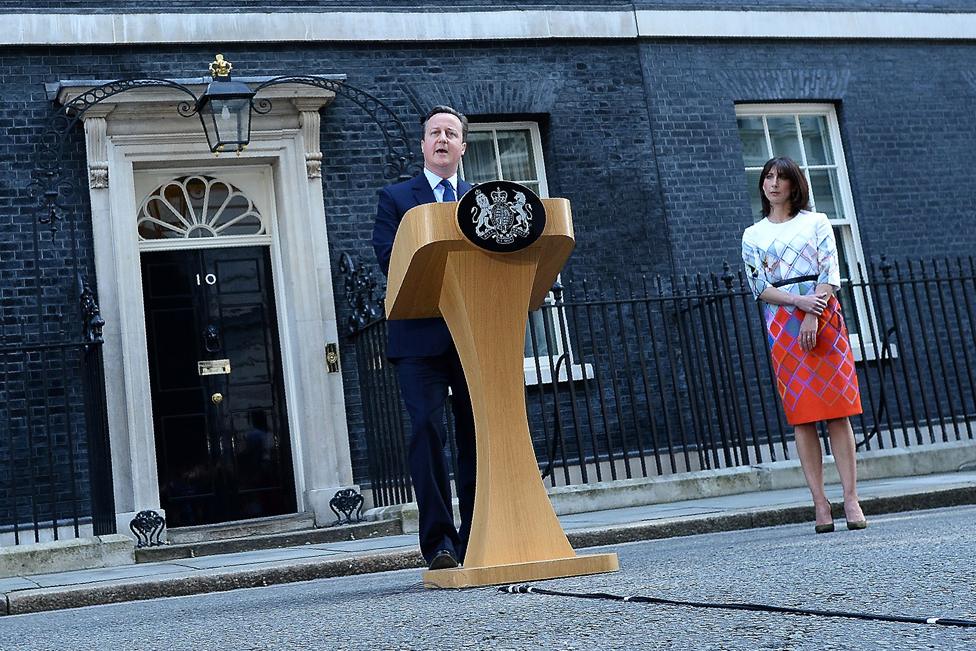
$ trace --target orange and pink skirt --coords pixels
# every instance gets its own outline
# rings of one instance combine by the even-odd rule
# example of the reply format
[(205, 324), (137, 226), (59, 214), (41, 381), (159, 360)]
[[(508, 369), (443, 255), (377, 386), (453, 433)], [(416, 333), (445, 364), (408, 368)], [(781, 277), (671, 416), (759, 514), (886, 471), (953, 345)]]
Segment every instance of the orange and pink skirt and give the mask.
[(805, 313), (797, 309), (791, 311), (782, 307), (776, 308), (767, 324), (773, 368), (788, 424), (794, 425), (845, 417), (862, 413), (856, 368), (847, 330), (837, 298), (832, 296), (819, 320), (816, 346), (810, 351), (803, 351), (798, 342), (799, 329)]

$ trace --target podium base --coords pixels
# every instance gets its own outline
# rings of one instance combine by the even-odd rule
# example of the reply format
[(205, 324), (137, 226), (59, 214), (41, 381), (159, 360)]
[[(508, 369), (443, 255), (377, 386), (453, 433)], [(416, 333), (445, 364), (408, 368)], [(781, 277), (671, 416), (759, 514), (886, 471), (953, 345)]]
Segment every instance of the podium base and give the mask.
[(428, 588), (461, 588), (494, 585), (611, 572), (619, 570), (617, 553), (607, 553), (531, 562), (481, 567), (465, 567), (437, 570), (428, 570), (423, 573), (423, 585)]

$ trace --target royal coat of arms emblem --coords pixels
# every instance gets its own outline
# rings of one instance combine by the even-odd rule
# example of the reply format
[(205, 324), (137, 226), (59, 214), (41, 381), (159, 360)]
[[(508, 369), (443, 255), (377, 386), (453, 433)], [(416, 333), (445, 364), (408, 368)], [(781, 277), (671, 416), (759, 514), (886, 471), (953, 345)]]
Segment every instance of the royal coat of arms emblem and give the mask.
[(518, 250), (529, 245), (538, 238), (545, 226), (545, 209), (541, 201), (529, 188), (515, 183), (502, 181), (491, 181), (477, 185), (461, 199), (457, 214), (459, 227), (474, 244), (492, 251), (503, 252)]
[(532, 205), (527, 205), (525, 193), (515, 191), (513, 200), (509, 200), (509, 193), (502, 189), (496, 189), (491, 192), (490, 199), (476, 187), (475, 194), (476, 207), (472, 208), (472, 221), (475, 225), (475, 234), (482, 239), (492, 239), (498, 244), (512, 244), (516, 238), (529, 236), (532, 219)]

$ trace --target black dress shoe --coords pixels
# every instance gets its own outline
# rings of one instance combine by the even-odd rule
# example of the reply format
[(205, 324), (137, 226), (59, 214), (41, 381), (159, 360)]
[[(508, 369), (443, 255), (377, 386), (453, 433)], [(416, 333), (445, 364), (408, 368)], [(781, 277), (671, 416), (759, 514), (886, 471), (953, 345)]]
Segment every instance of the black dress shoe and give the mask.
[(433, 557), (429, 564), (429, 569), (434, 570), (449, 569), (458, 567), (458, 561), (452, 552), (448, 550), (440, 550)]

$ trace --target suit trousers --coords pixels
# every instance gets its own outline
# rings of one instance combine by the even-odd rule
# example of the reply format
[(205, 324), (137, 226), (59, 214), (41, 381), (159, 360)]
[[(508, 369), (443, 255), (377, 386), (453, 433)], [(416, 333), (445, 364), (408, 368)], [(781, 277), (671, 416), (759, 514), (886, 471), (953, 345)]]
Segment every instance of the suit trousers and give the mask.
[[(475, 492), (476, 455), (473, 414), (462, 367), (455, 348), (452, 344), (444, 354), (431, 357), (406, 357), (395, 360), (400, 389), (410, 419), (409, 466), (419, 513), (419, 541), (424, 558), (429, 562), (438, 551), (445, 549), (453, 552), (459, 561), (463, 562), (470, 532)], [(455, 485), (457, 490), (461, 520), (460, 528), (455, 528), (449, 473), (444, 452), (448, 442), (444, 419), (449, 387), (457, 451)]]

